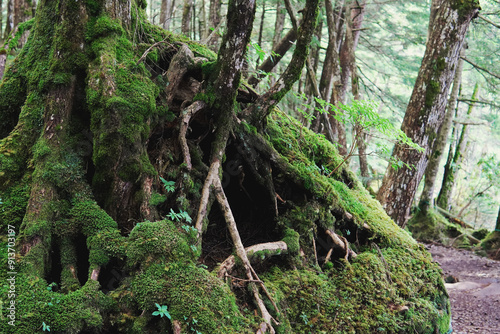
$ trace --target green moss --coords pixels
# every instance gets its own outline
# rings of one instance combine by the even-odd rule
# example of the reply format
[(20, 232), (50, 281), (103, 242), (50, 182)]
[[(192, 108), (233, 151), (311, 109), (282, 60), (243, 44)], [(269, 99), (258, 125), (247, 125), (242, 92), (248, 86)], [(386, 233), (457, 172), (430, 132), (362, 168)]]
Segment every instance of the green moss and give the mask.
[(168, 196), (153, 192), (151, 196), (150, 203), (151, 207), (152, 205), (153, 207), (165, 202)]
[(297, 231), (303, 237), (317, 223), (324, 228), (332, 228), (337, 221), (333, 213), (338, 211), (351, 213), (354, 224), (361, 227), (365, 223), (370, 226), (372, 232), (384, 243), (392, 245), (414, 245), (415, 241), (405, 232), (396, 226), (386, 214), (378, 202), (374, 200), (345, 165), (329, 177), (322, 167), (332, 170), (341, 163), (343, 159), (338, 154), (334, 146), (323, 137), (303, 128), (296, 120), (291, 119), (280, 112), (274, 112), (268, 120), (267, 132), (269, 141), (282, 156), (290, 169), (284, 172), (292, 178), (282, 182), (291, 182), (303, 185), (318, 202), (311, 201), (304, 206), (300, 204), (282, 219), (284, 223)]
[[(413, 237), (418, 240), (426, 242), (438, 242), (447, 245), (451, 245), (452, 242), (454, 246), (468, 247), (468, 242), (466, 236), (468, 232), (464, 230), (461, 226), (451, 223), (443, 216), (430, 207), (426, 212), (419, 210), (415, 212), (407, 224), (407, 226)], [(458, 240), (457, 237), (461, 237)]]
[(95, 203), (95, 201), (88, 200), (76, 203), (71, 210), (70, 215), (72, 218), (73, 223), (80, 227), (81, 231), (87, 236), (96, 234), (101, 231), (117, 228), (117, 224), (100, 206)]
[(169, 262), (176, 261), (189, 261), (194, 259), (193, 251), (190, 246), (194, 241), (172, 222), (167, 220), (156, 222), (145, 222), (137, 224), (130, 234), (129, 239), (129, 245), (127, 249), (127, 260), (130, 265), (138, 263), (144, 264), (157, 261)]
[(16, 227), (17, 231), (19, 231), (20, 226), (26, 211), (26, 208), (28, 203), (30, 188), (27, 182), (25, 181), (14, 185), (6, 190), (0, 192), (0, 222), (2, 222), (2, 231), (7, 231), (7, 225), (11, 225)]
[(455, 0), (451, 2), (451, 8), (452, 8), (458, 11), (459, 16), (462, 17), (470, 13), (472, 10), (477, 9), (481, 9), (479, 0)]
[[(19, 274), (16, 278), (16, 290), (20, 292), (16, 297), (16, 312), (15, 333), (22, 334), (28, 334), (41, 332), (42, 321), (51, 327), (51, 331), (56, 332), (76, 333), (84, 330), (99, 331), (103, 324), (103, 319), (99, 311), (110, 310), (113, 302), (100, 291), (98, 282), (89, 280), (85, 286), (76, 291), (66, 294), (49, 291), (44, 280), (34, 276)], [(12, 328), (5, 320), (0, 325), (0, 331), (4, 333), (10, 333)], [(0, 288), (4, 305), (8, 303), (5, 285)]]
[(431, 80), (428, 85), (425, 96), (425, 106), (426, 108), (430, 108), (433, 106), (435, 98), (439, 95), (440, 91), (440, 86), (439, 82), (432, 80)]
[(285, 234), (283, 239), (282, 240), (287, 244), (288, 252), (291, 254), (298, 254), (300, 247), (299, 241), (300, 239), (300, 234), (294, 230), (289, 228), (286, 228), (284, 234)]
[[(276, 268), (261, 277), (279, 305), (286, 310), (290, 328), (280, 328), (279, 333), (300, 333), (309, 332), (342, 333), (408, 332), (418, 327), (417, 333), (434, 333), (435, 329), (444, 334), (448, 329), (450, 317), (446, 293), (437, 266), (431, 271), (423, 269), (432, 266), (432, 259), (421, 250), (413, 251), (387, 249), (382, 251), (384, 259), (376, 252), (364, 252), (344, 270), (331, 269), (328, 274), (318, 273), (309, 269), (286, 271)], [(396, 311), (397, 306), (407, 306), (410, 310), (404, 314)], [(411, 291), (421, 291), (418, 298)], [(402, 266), (400, 261), (408, 261)], [(408, 272), (417, 273), (409, 276)]]
[(490, 232), (486, 238), (481, 242), (481, 247), (485, 250), (487, 251), (500, 249), (500, 231), (494, 231)]
[(166, 284), (167, 297), (164, 304), (168, 306), (173, 319), (178, 320), (185, 325), (185, 318), (194, 318), (198, 323), (199, 331), (203, 333), (246, 333), (250, 332), (247, 320), (243, 317), (238, 309), (234, 296), (226, 285), (219, 279), (213, 276), (207, 271), (191, 264), (179, 265), (173, 264), (166, 272), (167, 286)]

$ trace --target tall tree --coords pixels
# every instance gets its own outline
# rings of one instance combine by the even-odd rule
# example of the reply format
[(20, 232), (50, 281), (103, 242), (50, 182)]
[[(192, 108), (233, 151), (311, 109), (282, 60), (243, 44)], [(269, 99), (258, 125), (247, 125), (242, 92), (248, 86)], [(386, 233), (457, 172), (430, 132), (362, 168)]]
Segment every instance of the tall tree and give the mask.
[(444, 0), (439, 8), (433, 21), (421, 67), (401, 127), (402, 131), (417, 144), (424, 148), (424, 152), (409, 149), (403, 145), (396, 144), (391, 158), (404, 162), (406, 164), (396, 169), (389, 165), (377, 196), (388, 214), (401, 226), (406, 225), (415, 193), (425, 171), (438, 130), (442, 122), (449, 90), (454, 74), (461, 47), (471, 20), (477, 16), (480, 7), (476, 0), (462, 2), (451, 0)]
[[(455, 186), (456, 175), (466, 157), (469, 144), (468, 135), (468, 124), (463, 124), (460, 134), (456, 143), (450, 143), (449, 156), (444, 168), (444, 175), (440, 191), (437, 200), (437, 205), (446, 210), (450, 209), (451, 200)], [(479, 89), (479, 85), (476, 83), (471, 99), (471, 102), (467, 110), (466, 116), (470, 116), (475, 106)], [(454, 148), (454, 154), (453, 151), (453, 146)]]
[(213, 37), (208, 41), (208, 45), (213, 49), (217, 48), (219, 44), (218, 38), (217, 31), (220, 27), (221, 21), (221, 14), (222, 0), (210, 0), (209, 13), (209, 18), (208, 25), (211, 35), (213, 32)]
[(190, 34), (192, 30), (191, 28), (191, 24), (193, 13), (193, 0), (184, 0), (183, 10), (182, 15), (181, 32), (186, 36), (190, 37)]
[(420, 196), (419, 208), (425, 212), (434, 205), (434, 196), (436, 180), (441, 160), (447, 144), (458, 97), (462, 74), (464, 60), (461, 58), (465, 55), (464, 48), (461, 49), (461, 57), (459, 58), (451, 92), (443, 122), (439, 129), (435, 144), (431, 154), (425, 174), (424, 183), (424, 188), (421, 197)]
[(172, 14), (174, 6), (174, 0), (163, 0), (161, 1), (160, 14), (160, 26), (167, 30), (169, 29), (172, 18)]

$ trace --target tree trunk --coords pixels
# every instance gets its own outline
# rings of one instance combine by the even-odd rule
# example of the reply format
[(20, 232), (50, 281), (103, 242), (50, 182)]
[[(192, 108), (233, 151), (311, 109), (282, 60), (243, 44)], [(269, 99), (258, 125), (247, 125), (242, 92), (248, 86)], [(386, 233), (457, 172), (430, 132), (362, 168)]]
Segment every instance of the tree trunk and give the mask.
[[(422, 192), (419, 204), (419, 208), (425, 212), (434, 205), (434, 195), (435, 185), (441, 159), (447, 143), (457, 102), (461, 80), (464, 60), (459, 57), (458, 61), (451, 92), (443, 122), (439, 130), (425, 173), (423, 194)], [(463, 47), (460, 53), (462, 57), (466, 54)]]
[[(454, 151), (453, 158), (448, 160), (445, 168), (442, 185), (437, 200), (438, 206), (446, 210), (450, 210), (451, 200), (455, 185), (455, 180), (457, 172), (459, 171), (464, 160), (467, 154), (467, 150), (469, 143), (467, 139), (468, 131), (468, 125), (464, 123)], [(479, 88), (478, 84), (476, 83), (471, 99), (472, 101), (476, 101)], [(466, 116), (470, 116), (475, 106), (475, 102), (472, 102), (469, 106)], [(452, 152), (450, 147), (450, 154)]]
[(207, 26), (207, 21), (206, 12), (205, 7), (206, 9), (205, 0), (202, 0), (200, 4), (199, 25), (199, 36), (201, 40), (205, 40), (209, 35), (210, 32)]
[(272, 48), (274, 50), (280, 41), (282, 37), (281, 37), (284, 29), (284, 25), (286, 16), (286, 11), (281, 1), (277, 1), (276, 9), (276, 13), (275, 28), (273, 37)]
[[(34, 9), (34, 3), (23, 0), (9, 0), (7, 7), (7, 20), (5, 29), (4, 34), (4, 40), (8, 40), (9, 36), (14, 34), (17, 30), (18, 25), (28, 20), (32, 17)], [(25, 43), (27, 38), (28, 31), (21, 36), (18, 43), (18, 47), (22, 47)]]
[(499, 210), (496, 222), (495, 230), (496, 232), (500, 232), (500, 207)]
[(422, 63), (409, 104), (407, 108), (401, 129), (414, 142), (424, 148), (424, 152), (409, 149), (402, 145), (396, 144), (391, 160), (401, 161), (405, 164), (396, 170), (390, 164), (387, 170), (377, 197), (391, 217), (402, 227), (406, 224), (416, 190), (426, 168), (430, 154), (436, 138), (436, 134), (441, 124), (445, 110), (448, 92), (451, 84), (462, 44), (470, 22), (477, 14), (479, 9), (478, 3), (474, 1), (469, 1), (459, 6), (454, 1), (448, 0), (443, 2), (436, 14)]
[(168, 30), (169, 29), (172, 18), (173, 4), (173, 0), (162, 0), (161, 4), (160, 13), (160, 24), (163, 28)]
[[(212, 29), (218, 29), (221, 22), (221, 12), (222, 0), (210, 0), (209, 13), (209, 21), (208, 25), (210, 32), (211, 33), (212, 33)], [(218, 45), (218, 38), (212, 38), (208, 43), (209, 47), (212, 49), (217, 49)]]
[[(266, 1), (264, 0), (262, 4), (262, 13), (261, 13), (259, 29), (258, 36), (258, 44), (261, 48), (263, 45), (263, 40), (262, 42), (263, 35), (265, 18), (266, 8)], [(260, 60), (260, 57), (257, 57), (255, 67), (258, 68)]]
[(192, 11), (193, 7), (193, 0), (184, 0), (184, 3), (182, 17), (181, 29), (181, 33), (188, 37), (190, 37), (191, 27)]

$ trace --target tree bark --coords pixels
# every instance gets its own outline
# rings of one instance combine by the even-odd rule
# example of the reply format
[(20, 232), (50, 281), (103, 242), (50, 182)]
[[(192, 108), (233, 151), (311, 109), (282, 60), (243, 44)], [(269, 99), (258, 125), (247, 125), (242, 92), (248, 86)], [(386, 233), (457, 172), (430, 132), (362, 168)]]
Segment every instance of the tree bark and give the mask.
[(405, 226), (416, 190), (426, 168), (428, 161), (436, 136), (437, 131), (441, 124), (445, 110), (448, 92), (453, 78), (461, 47), (470, 22), (477, 14), (479, 10), (479, 4), (472, 0), (460, 5), (456, 1), (448, 0), (443, 2), (436, 14), (423, 60), (409, 104), (407, 108), (401, 129), (414, 142), (424, 148), (424, 152), (409, 149), (403, 145), (397, 143), (393, 151), (392, 159), (407, 163), (396, 170), (390, 165), (387, 170), (380, 189), (377, 198), (383, 205), (387, 213), (401, 226)]
[[(457, 102), (460, 84), (461, 84), (462, 71), (464, 62), (462, 58), (459, 57), (453, 83), (452, 89), (444, 118), (443, 123), (439, 129), (435, 144), (425, 172), (424, 187), (419, 204), (419, 208), (425, 212), (431, 207), (433, 207), (435, 185), (439, 167), (448, 139)], [(461, 56), (464, 56), (464, 47), (461, 51)]]
[(274, 50), (278, 44), (280, 42), (282, 33), (283, 33), (285, 20), (286, 16), (286, 11), (281, 1), (277, 1), (276, 10), (275, 30), (274, 32), (272, 45), (272, 49)]
[(181, 33), (188, 37), (190, 37), (191, 29), (192, 11), (193, 7), (193, 0), (184, 0), (184, 3), (182, 16)]
[(160, 26), (161, 26), (165, 29), (169, 29), (172, 18), (173, 4), (173, 0), (162, 0), (160, 10)]
[[(218, 28), (220, 23), (221, 23), (221, 12), (222, 0), (210, 0), (209, 13), (209, 18), (208, 27), (210, 31), (210, 34), (212, 29), (216, 29)], [(210, 40), (208, 45), (211, 49), (215, 49), (217, 48), (219, 43), (219, 39), (218, 38), (214, 38)]]
[[(446, 210), (450, 210), (451, 200), (455, 185), (455, 180), (457, 172), (460, 170), (462, 163), (466, 157), (469, 143), (467, 139), (468, 131), (468, 125), (464, 124), (457, 142), (452, 159), (448, 159), (447, 163), (445, 167), (442, 185), (437, 200), (437, 205)], [(471, 100), (474, 101), (476, 100), (479, 88), (478, 84), (476, 83)], [(470, 116), (475, 106), (475, 102), (472, 102), (469, 106), (466, 116)], [(450, 154), (451, 152), (451, 143), (450, 145)]]

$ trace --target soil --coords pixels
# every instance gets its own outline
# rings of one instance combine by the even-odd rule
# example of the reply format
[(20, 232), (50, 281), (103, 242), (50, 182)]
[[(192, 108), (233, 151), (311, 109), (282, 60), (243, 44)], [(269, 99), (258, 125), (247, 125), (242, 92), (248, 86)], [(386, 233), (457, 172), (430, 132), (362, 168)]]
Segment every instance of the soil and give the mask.
[(500, 334), (500, 261), (496, 261), (479, 256), (470, 251), (452, 248), (434, 244), (426, 245), (434, 259), (442, 268), (445, 281), (450, 282), (445, 284), (451, 300), (452, 318), (452, 325), (453, 333), (460, 334)]

